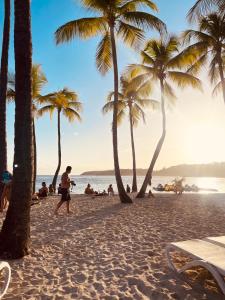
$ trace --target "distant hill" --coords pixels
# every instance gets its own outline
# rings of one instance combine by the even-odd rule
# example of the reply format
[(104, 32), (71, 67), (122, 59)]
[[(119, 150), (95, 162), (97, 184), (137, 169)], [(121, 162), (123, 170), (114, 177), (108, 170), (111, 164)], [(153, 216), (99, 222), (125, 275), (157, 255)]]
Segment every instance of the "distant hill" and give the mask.
[[(218, 162), (220, 163), (198, 164), (185, 164), (174, 166), (173, 166), (156, 171), (154, 171), (153, 175), (156, 176), (169, 176), (192, 177), (216, 177), (225, 178), (225, 162)], [(106, 170), (102, 171), (90, 171), (82, 173), (81, 175), (88, 176), (114, 176), (114, 171), (112, 170)], [(127, 176), (132, 175), (132, 170), (128, 169), (121, 169), (121, 172), (122, 176)], [(145, 175), (147, 170), (145, 169), (137, 169), (137, 175), (139, 176), (143, 176)]]

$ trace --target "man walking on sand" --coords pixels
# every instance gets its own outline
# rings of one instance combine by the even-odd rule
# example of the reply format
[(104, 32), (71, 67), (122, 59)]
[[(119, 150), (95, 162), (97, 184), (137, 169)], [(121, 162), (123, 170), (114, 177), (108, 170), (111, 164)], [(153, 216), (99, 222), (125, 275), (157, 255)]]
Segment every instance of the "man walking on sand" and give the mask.
[(74, 184), (74, 182), (70, 180), (69, 175), (71, 172), (72, 168), (71, 166), (67, 166), (66, 171), (62, 174), (61, 181), (61, 199), (59, 203), (57, 205), (55, 211), (56, 216), (58, 213), (58, 211), (62, 204), (65, 202), (67, 207), (67, 212), (68, 214), (71, 213), (70, 208), (70, 199), (71, 201), (70, 192), (70, 184)]

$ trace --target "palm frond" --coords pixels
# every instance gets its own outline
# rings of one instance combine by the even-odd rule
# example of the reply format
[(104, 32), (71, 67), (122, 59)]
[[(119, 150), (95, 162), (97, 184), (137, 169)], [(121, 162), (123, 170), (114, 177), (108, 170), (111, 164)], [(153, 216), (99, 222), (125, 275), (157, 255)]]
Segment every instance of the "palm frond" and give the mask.
[[(108, 112), (112, 112), (114, 108), (114, 101), (109, 101), (103, 106), (102, 111), (103, 114), (107, 114)], [(117, 104), (118, 110), (119, 111), (124, 110), (126, 108), (126, 104), (125, 101), (122, 100), (118, 100)]]
[(117, 125), (120, 126), (124, 119), (126, 115), (126, 114), (124, 110), (118, 110), (117, 119)]
[[(197, 0), (197, 1), (194, 5), (189, 11), (187, 17), (190, 23), (191, 22), (196, 21), (199, 17), (208, 12), (216, 3), (216, 1), (212, 0)], [(218, 4), (220, 1), (221, 0), (217, 0)]]
[(209, 74), (210, 82), (213, 84), (218, 81), (219, 77), (220, 77), (219, 72), (218, 65), (217, 67), (218, 61), (217, 55), (214, 55), (214, 56), (211, 60), (209, 67)]
[(146, 30), (147, 28), (149, 29), (153, 29), (158, 31), (161, 33), (165, 33), (166, 31), (166, 26), (164, 22), (163, 22), (158, 18), (148, 13), (139, 11), (134, 11), (132, 12), (128, 12), (124, 13), (122, 17), (125, 21), (130, 23), (135, 26), (136, 26), (141, 29)]
[(68, 122), (73, 122), (75, 120), (81, 121), (81, 117), (77, 110), (75, 110), (69, 107), (62, 109), (62, 112), (65, 117), (70, 121)]
[(39, 99), (37, 99), (40, 94), (42, 89), (47, 82), (47, 79), (41, 68), (41, 65), (39, 64), (34, 64), (32, 67), (32, 97), (33, 101), (37, 100)]
[(119, 21), (119, 25), (117, 33), (118, 35), (127, 45), (136, 49), (140, 48), (141, 44), (144, 39), (144, 35), (142, 30), (136, 27), (121, 21)]
[(47, 105), (45, 106), (40, 108), (37, 112), (37, 116), (40, 117), (44, 115), (45, 113), (49, 113), (50, 115), (50, 117), (51, 119), (54, 112), (54, 111), (56, 108), (55, 106), (50, 104), (51, 105)]
[(87, 39), (103, 33), (105, 32), (107, 27), (106, 25), (106, 21), (104, 17), (95, 17), (91, 18), (82, 18), (77, 20), (71, 21), (59, 27), (55, 33), (56, 44), (58, 44), (71, 41), (72, 40), (76, 37), (78, 37), (82, 39)]
[(187, 87), (188, 86), (192, 86), (193, 88), (202, 89), (202, 85), (200, 80), (196, 77), (190, 74), (182, 72), (174, 71), (168, 71), (168, 78), (169, 78), (173, 81), (181, 88)]
[(68, 102), (67, 106), (70, 108), (74, 108), (77, 112), (82, 112), (83, 108), (83, 106), (81, 102), (75, 101), (70, 101), (72, 102)]
[[(149, 74), (144, 80), (143, 75), (140, 76), (142, 76), (142, 80), (139, 80), (143, 82), (138, 86), (137, 90), (137, 94), (141, 97), (148, 97), (152, 92), (153, 88), (152, 83), (149, 79)], [(145, 82), (143, 81), (146, 80)]]
[(105, 75), (109, 70), (112, 66), (112, 51), (111, 44), (110, 33), (107, 31), (101, 40), (97, 48), (96, 57), (96, 65), (101, 74)]
[(135, 103), (132, 105), (131, 112), (132, 117), (133, 125), (136, 127), (140, 119), (145, 123), (146, 121), (145, 117), (145, 113), (141, 106), (136, 103)]
[(220, 93), (221, 93), (223, 89), (222, 82), (223, 81), (221, 81), (217, 83), (213, 90), (212, 95), (214, 97), (215, 97)]
[(170, 84), (166, 81), (164, 83), (164, 94), (171, 104), (174, 105), (175, 101), (176, 103), (177, 98), (174, 90)]
[(158, 11), (156, 4), (149, 0), (130, 0), (132, 1), (128, 1), (120, 7), (120, 11), (123, 13), (125, 12), (136, 11), (139, 5), (144, 7), (146, 6), (154, 11)]
[(148, 107), (154, 110), (159, 109), (160, 107), (160, 102), (158, 100), (152, 99), (146, 99), (138, 98), (138, 96), (135, 100), (136, 103), (140, 105), (139, 106), (144, 108)]

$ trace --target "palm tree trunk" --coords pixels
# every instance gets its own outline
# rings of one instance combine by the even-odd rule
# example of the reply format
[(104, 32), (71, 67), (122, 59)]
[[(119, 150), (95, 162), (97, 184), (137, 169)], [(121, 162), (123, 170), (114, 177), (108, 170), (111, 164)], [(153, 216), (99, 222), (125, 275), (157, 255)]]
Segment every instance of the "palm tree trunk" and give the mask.
[(33, 150), (32, 111), (32, 97), (31, 80), (32, 58), (31, 24), (30, 9), (30, 0), (15, 0), (14, 4), (15, 12), (14, 39), (15, 61), (15, 89), (16, 93), (15, 100), (15, 131), (14, 162), (12, 190), (9, 206), (3, 226), (0, 235), (0, 253), (9, 258), (20, 258), (29, 253), (30, 231), (30, 205), (32, 192)]
[(58, 176), (61, 166), (61, 131), (60, 133), (61, 126), (60, 117), (61, 111), (62, 110), (58, 109), (58, 165), (54, 176), (53, 179), (52, 184), (55, 191), (56, 189), (56, 185)]
[(34, 159), (34, 163), (33, 178), (33, 195), (35, 192), (36, 188), (36, 184), (37, 168), (37, 154), (36, 139), (35, 121), (33, 117), (33, 123), (32, 121), (33, 127), (33, 143)]
[(137, 196), (137, 198), (144, 198), (145, 194), (148, 184), (151, 185), (152, 175), (154, 167), (161, 150), (163, 144), (165, 139), (166, 133), (166, 118), (165, 109), (164, 90), (164, 82), (162, 78), (160, 79), (161, 97), (161, 102), (162, 122), (162, 134), (159, 140), (151, 161), (149, 168), (146, 175), (142, 186)]
[(222, 89), (224, 102), (225, 104), (225, 81), (223, 67), (223, 62), (221, 56), (221, 52), (218, 59), (218, 64), (220, 76), (222, 85)]
[(133, 168), (133, 177), (132, 188), (132, 192), (137, 192), (137, 183), (136, 166), (136, 161), (135, 146), (134, 142), (133, 125), (133, 120), (132, 116), (131, 105), (129, 105), (129, 114), (130, 128), (131, 140), (132, 152)]
[(110, 29), (111, 44), (112, 50), (113, 63), (114, 77), (114, 99), (113, 120), (112, 132), (113, 142), (113, 149), (114, 163), (115, 177), (116, 179), (119, 196), (122, 203), (132, 203), (132, 202), (131, 198), (127, 195), (123, 184), (121, 175), (120, 170), (118, 152), (118, 146), (117, 125), (118, 103), (118, 69), (117, 58), (116, 45), (114, 33), (114, 26), (112, 25), (111, 24)]
[(0, 173), (1, 175), (4, 170), (7, 170), (7, 150), (6, 127), (6, 100), (7, 92), (8, 70), (8, 54), (9, 48), (10, 26), (10, 0), (6, 0), (4, 1), (5, 5), (4, 10), (5, 8), (4, 25), (3, 33), (2, 52), (1, 61), (0, 84)]

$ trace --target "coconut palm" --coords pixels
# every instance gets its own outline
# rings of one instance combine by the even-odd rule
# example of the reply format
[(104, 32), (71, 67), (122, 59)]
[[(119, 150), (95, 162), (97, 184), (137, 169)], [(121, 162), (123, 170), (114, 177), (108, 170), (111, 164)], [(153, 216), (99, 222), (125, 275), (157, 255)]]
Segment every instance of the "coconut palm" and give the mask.
[(10, 34), (10, 0), (5, 0), (4, 3), (4, 15), (5, 13), (4, 20), (3, 36), (2, 49), (1, 61), (0, 82), (0, 173), (1, 175), (3, 171), (7, 169), (7, 150), (6, 127), (6, 99), (7, 89), (8, 61), (9, 42)]
[(217, 14), (224, 15), (225, 13), (225, 1), (223, 0), (198, 0), (190, 10), (189, 9), (188, 15), (188, 19), (191, 21), (198, 20), (198, 18), (213, 10), (215, 10), (215, 8), (218, 8)]
[(126, 193), (124, 188), (120, 171), (118, 152), (117, 125), (118, 99), (118, 84), (119, 86), (117, 56), (116, 37), (120, 37), (124, 42), (130, 46), (137, 48), (144, 37), (143, 33), (143, 29), (157, 29), (159, 32), (165, 30), (165, 24), (158, 18), (146, 12), (138, 10), (141, 5), (156, 11), (157, 9), (156, 5), (151, 0), (119, 0), (115, 1), (107, 0), (82, 0), (81, 2), (88, 11), (95, 13), (96, 17), (83, 18), (71, 21), (65, 24), (58, 29), (55, 34), (57, 44), (70, 41), (75, 37), (79, 37), (82, 39), (87, 39), (99, 35), (103, 36), (97, 48), (96, 59), (97, 68), (104, 75), (113, 65), (114, 77), (114, 99), (113, 122), (113, 145), (114, 167), (117, 186), (121, 202), (126, 203), (132, 203), (132, 201)]
[(30, 0), (15, 0), (14, 5), (15, 12), (14, 35), (15, 67), (16, 96), (15, 99), (15, 133), (14, 164), (12, 190), (10, 202), (0, 235), (0, 253), (7, 257), (17, 259), (29, 253), (30, 229), (30, 208), (32, 189), (33, 156), (32, 127), (32, 82), (31, 78), (32, 62), (32, 53), (31, 30)]
[(193, 74), (197, 73), (199, 70), (209, 62), (209, 69), (208, 73), (211, 83), (216, 85), (213, 93), (217, 93), (218, 91), (222, 91), (223, 95), (224, 103), (225, 101), (225, 80), (224, 76), (225, 60), (225, 16), (223, 17), (215, 13), (213, 13), (205, 17), (203, 17), (199, 20), (198, 29), (196, 30), (186, 30), (183, 35), (184, 42), (189, 44), (193, 42), (185, 51), (188, 53), (194, 52), (196, 59), (194, 63), (190, 66), (189, 71)]
[(78, 100), (78, 95), (74, 91), (67, 89), (69, 88), (65, 88), (55, 93), (51, 93), (42, 97), (42, 103), (48, 103), (44, 106), (38, 110), (38, 116), (42, 116), (43, 114), (48, 112), (52, 117), (53, 112), (57, 110), (58, 140), (58, 164), (52, 183), (54, 190), (56, 189), (56, 185), (58, 176), (61, 166), (61, 112), (71, 123), (75, 120), (81, 121), (80, 113), (82, 110), (82, 104)]
[[(123, 120), (126, 115), (126, 111), (128, 111), (129, 122), (130, 126), (131, 144), (132, 151), (133, 171), (132, 192), (137, 192), (137, 186), (136, 163), (136, 159), (134, 137), (134, 127), (136, 127), (141, 118), (145, 123), (145, 115), (144, 108), (151, 106), (153, 109), (157, 107), (158, 103), (157, 101), (148, 98), (149, 94), (151, 91), (151, 86), (149, 82), (135, 86), (132, 81), (132, 77), (129, 72), (121, 77), (120, 82), (121, 90), (119, 94), (118, 103), (118, 111), (117, 124), (119, 125)], [(107, 102), (103, 108), (103, 114), (113, 111), (114, 102), (113, 100), (114, 92), (110, 92), (107, 98)]]
[[(33, 183), (33, 194), (35, 191), (36, 184), (37, 166), (37, 152), (36, 139), (35, 118), (37, 115), (38, 107), (40, 103), (42, 98), (41, 91), (46, 83), (47, 83), (47, 79), (44, 73), (43, 72), (40, 64), (33, 64), (32, 69), (32, 91), (33, 113), (33, 119), (32, 123), (33, 129), (33, 142), (34, 158), (34, 162)], [(9, 101), (14, 101), (15, 99), (15, 78), (13, 74), (9, 74), (7, 97)]]
[(174, 101), (176, 98), (172, 85), (175, 84), (179, 87), (182, 88), (189, 86), (196, 88), (200, 88), (201, 86), (200, 80), (192, 75), (180, 70), (189, 66), (190, 60), (186, 55), (186, 53), (179, 53), (179, 44), (178, 40), (174, 35), (163, 40), (159, 40), (153, 39), (148, 41), (144, 49), (141, 54), (142, 56), (142, 64), (136, 65), (131, 65), (130, 69), (136, 77), (136, 81), (143, 84), (149, 81), (158, 83), (160, 88), (161, 94), (162, 131), (162, 134), (159, 140), (146, 175), (142, 186), (137, 196), (139, 198), (144, 197), (148, 184), (151, 185), (152, 173), (163, 144), (166, 134), (166, 123), (165, 100), (170, 100)]

